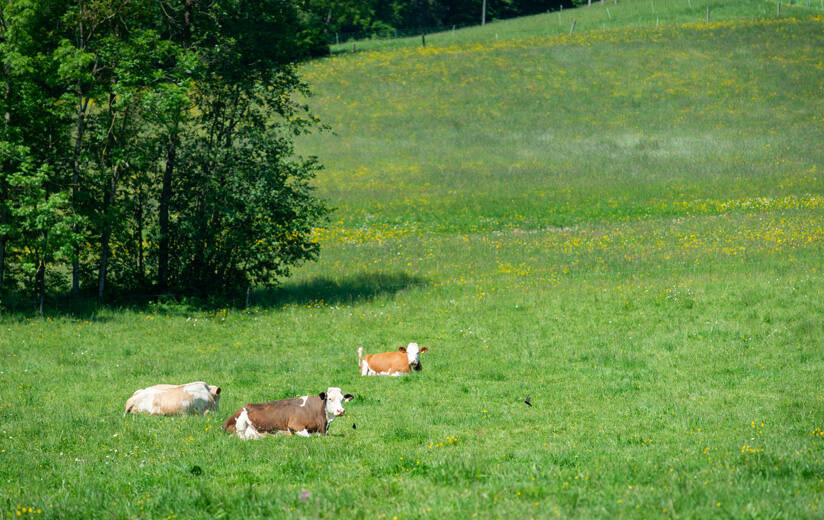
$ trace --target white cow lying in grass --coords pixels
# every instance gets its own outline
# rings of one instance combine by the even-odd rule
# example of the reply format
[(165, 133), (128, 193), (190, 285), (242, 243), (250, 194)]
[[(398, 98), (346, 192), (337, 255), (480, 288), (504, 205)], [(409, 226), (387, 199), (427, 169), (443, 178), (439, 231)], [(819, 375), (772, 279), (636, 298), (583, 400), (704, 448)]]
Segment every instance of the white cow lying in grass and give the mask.
[(163, 415), (195, 414), (199, 415), (218, 411), (221, 388), (216, 386), (211, 386), (201, 381), (180, 385), (160, 384), (137, 390), (126, 402), (124, 415), (130, 413), (141, 413)]

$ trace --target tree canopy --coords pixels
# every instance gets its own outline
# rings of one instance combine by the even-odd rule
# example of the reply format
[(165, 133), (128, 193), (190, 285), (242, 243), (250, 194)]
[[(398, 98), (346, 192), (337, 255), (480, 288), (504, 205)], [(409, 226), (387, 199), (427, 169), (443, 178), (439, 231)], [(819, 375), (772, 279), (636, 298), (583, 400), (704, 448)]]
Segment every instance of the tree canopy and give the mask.
[(320, 166), (315, 159), (294, 156), (291, 137), (318, 126), (302, 100), (309, 91), (295, 71), (295, 61), (313, 52), (304, 13), (290, 0), (0, 0), (0, 185), (0, 290), (34, 293), (41, 308), (47, 290), (94, 293), (101, 301), (111, 292), (220, 291), (276, 282), (296, 265), (319, 254), (311, 231), (327, 214), (326, 204), (315, 196), (310, 182)]
[(455, 25), (472, 25), (481, 23), (484, 7), (487, 21), (536, 14), (558, 9), (562, 5), (568, 7), (575, 5), (585, 4), (587, 0), (369, 0), (303, 0), (298, 4), (302, 14), (313, 31), (328, 36), (337, 32), (348, 33), (368, 32), (387, 35), (393, 30), (427, 29)]

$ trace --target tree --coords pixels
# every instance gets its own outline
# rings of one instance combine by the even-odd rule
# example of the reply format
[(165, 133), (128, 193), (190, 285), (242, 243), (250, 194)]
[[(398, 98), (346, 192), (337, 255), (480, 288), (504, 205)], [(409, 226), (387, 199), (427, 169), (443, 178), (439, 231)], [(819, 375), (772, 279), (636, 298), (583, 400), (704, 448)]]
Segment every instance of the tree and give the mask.
[[(46, 267), (52, 262), (59, 262), (71, 257), (67, 252), (78, 240), (77, 234), (67, 229), (79, 221), (67, 204), (68, 186), (65, 177), (68, 136), (65, 118), (57, 101), (61, 89), (54, 82), (55, 70), (45, 51), (54, 40), (49, 28), (55, 26), (54, 3), (47, 0), (22, 0), (0, 4), (0, 57), (3, 63), (3, 125), (0, 129), (0, 192), (3, 196), (0, 205), (0, 245), (2, 249), (0, 274), (4, 277), (6, 261), (12, 258), (29, 278), (41, 311), (46, 290)], [(9, 244), (14, 244), (13, 255), (6, 255)]]
[(224, 29), (219, 33), (207, 30), (199, 34), (210, 43), (202, 59), (210, 65), (190, 95), (195, 109), (179, 151), (179, 162), (186, 175), (179, 178), (180, 195), (172, 200), (179, 218), (176, 224), (176, 277), (185, 288), (202, 287), (209, 282), (221, 289), (259, 283), (272, 283), (277, 277), (288, 275), (288, 266), (316, 257), (318, 248), (311, 240), (311, 226), (326, 214), (326, 205), (313, 196), (309, 182), (319, 165), (312, 159), (298, 161), (292, 157), (291, 136), (304, 131), (316, 123), (306, 106), (293, 102), (294, 93), (308, 93), (306, 87), (299, 79), (291, 62), (299, 51), (295, 31), (297, 15), (292, 3), (280, 0), (256, 1), (217, 1), (211, 15), (213, 24)]
[(64, 261), (72, 257), (76, 236), (73, 231), (76, 216), (71, 215), (68, 190), (51, 191), (47, 188), (52, 184), (49, 180), (54, 175), (54, 170), (50, 164), (44, 163), (37, 166), (29, 151), (24, 146), (17, 149), (20, 159), (17, 171), (9, 177), (9, 182), (13, 196), (9, 205), (10, 214), (21, 231), (17, 238), (21, 249), (21, 267), (32, 282), (38, 310), (42, 315), (46, 291), (46, 280), (47, 266), (53, 262)]
[(0, 145), (0, 284), (9, 263), (26, 273), (23, 285), (37, 288), (41, 303), (46, 289), (47, 269), (71, 264), (71, 292), (92, 288), (101, 302), (111, 290), (193, 290), (211, 286), (222, 289), (246, 287), (254, 283), (275, 283), (292, 265), (315, 257), (318, 248), (311, 240), (312, 226), (325, 216), (326, 205), (313, 195), (310, 182), (319, 165), (312, 159), (294, 157), (291, 138), (319, 124), (305, 106), (293, 100), (309, 93), (295, 71), (294, 62), (306, 53), (305, 26), (290, 0), (0, 0), (0, 54), (2, 87)]

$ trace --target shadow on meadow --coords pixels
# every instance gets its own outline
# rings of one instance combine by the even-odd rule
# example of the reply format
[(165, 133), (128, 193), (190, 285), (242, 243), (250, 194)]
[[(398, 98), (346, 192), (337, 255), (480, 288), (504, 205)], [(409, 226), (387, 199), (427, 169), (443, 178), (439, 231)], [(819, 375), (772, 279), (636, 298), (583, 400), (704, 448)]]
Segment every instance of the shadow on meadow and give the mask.
[[(377, 298), (391, 296), (406, 289), (427, 284), (427, 279), (401, 272), (397, 273), (375, 272), (339, 278), (319, 277), (299, 282), (286, 281), (279, 287), (220, 293), (196, 293), (160, 294), (125, 292), (113, 294), (101, 305), (91, 296), (71, 297), (64, 295), (46, 299), (43, 317), (69, 317), (99, 321), (107, 319), (100, 312), (124, 309), (170, 315), (190, 315), (194, 312), (207, 312), (225, 309), (242, 310), (246, 308), (280, 309), (286, 306), (322, 305), (335, 305), (369, 301)], [(21, 294), (8, 292), (0, 296), (0, 314), (20, 319), (38, 317), (38, 306), (32, 298)]]
[(300, 282), (287, 282), (277, 289), (252, 291), (250, 304), (259, 307), (281, 307), (285, 305), (305, 305), (320, 304), (329, 305), (355, 303), (393, 295), (413, 287), (425, 285), (429, 282), (423, 277), (410, 275), (402, 272), (394, 273), (376, 272), (378, 273), (364, 273), (339, 279), (320, 277)]

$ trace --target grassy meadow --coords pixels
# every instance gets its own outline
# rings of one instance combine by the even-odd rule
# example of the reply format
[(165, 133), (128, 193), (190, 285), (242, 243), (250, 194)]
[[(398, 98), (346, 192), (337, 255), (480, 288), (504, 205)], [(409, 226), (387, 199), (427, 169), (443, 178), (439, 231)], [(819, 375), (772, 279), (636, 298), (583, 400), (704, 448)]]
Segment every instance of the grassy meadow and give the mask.
[[(0, 518), (435, 518), (824, 518), (824, 157), (824, 18), (803, 9), (797, 17), (762, 16), (710, 22), (664, 23), (667, 12), (656, 2), (662, 24), (548, 35), (339, 54), (302, 66), (315, 94), (309, 104), (333, 130), (299, 140), (300, 153), (318, 155), (326, 167), (317, 180), (318, 190), (337, 210), (317, 235), (323, 250), (319, 261), (302, 267), (277, 291), (256, 291), (249, 309), (160, 304), (68, 314), (54, 310), (42, 319), (4, 310), (0, 322)], [(248, 443), (222, 434), (221, 422), (243, 404), (321, 392), (332, 385), (356, 396), (324, 438), (274, 437)], [(123, 417), (123, 405), (134, 390), (154, 383), (197, 380), (223, 387), (220, 412), (202, 417)], [(356, 368), (358, 346), (371, 354), (413, 342), (427, 347), (421, 372), (405, 378), (361, 378)]]

